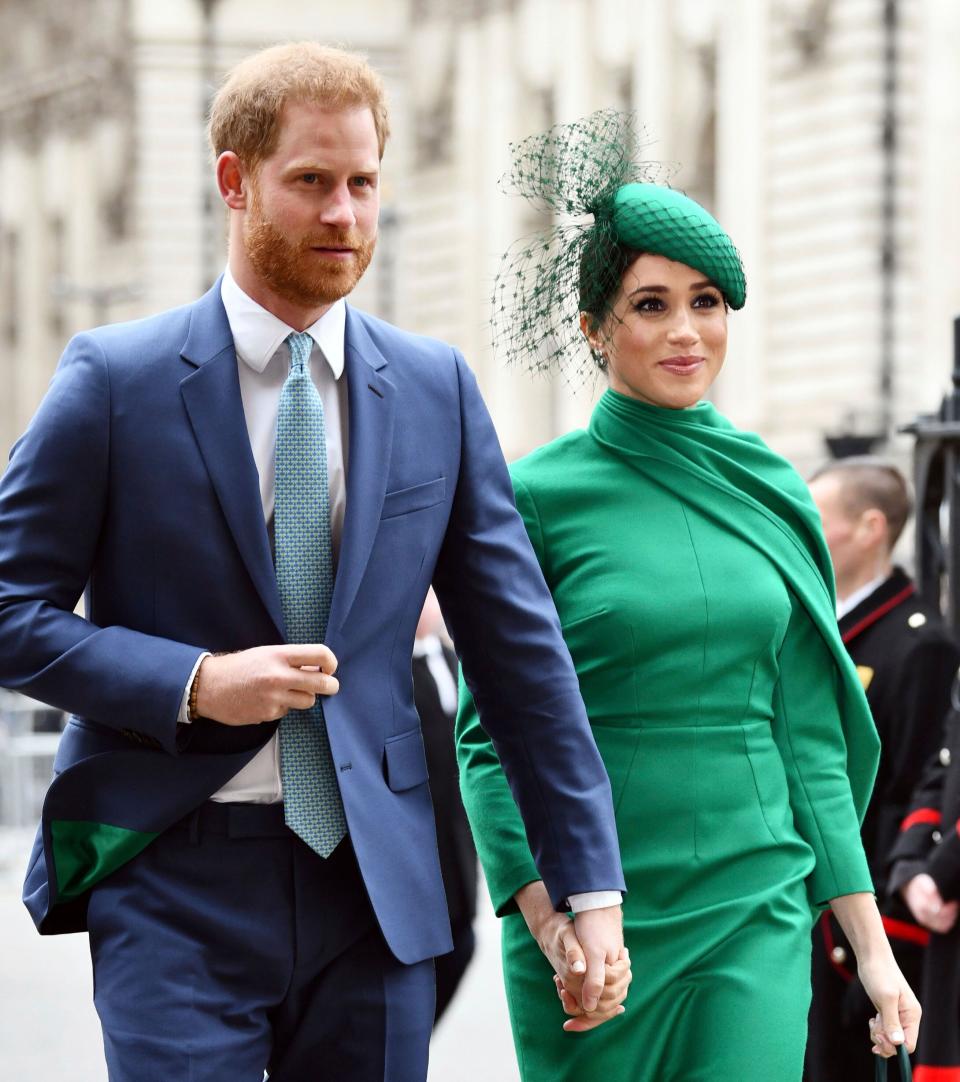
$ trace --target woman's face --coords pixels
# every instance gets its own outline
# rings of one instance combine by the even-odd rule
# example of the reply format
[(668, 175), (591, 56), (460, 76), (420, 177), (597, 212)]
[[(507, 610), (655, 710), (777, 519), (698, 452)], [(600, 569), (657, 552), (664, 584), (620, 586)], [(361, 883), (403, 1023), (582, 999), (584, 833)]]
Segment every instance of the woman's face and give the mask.
[(610, 313), (597, 331), (589, 331), (589, 319), (581, 315), (581, 325), (594, 348), (604, 354), (611, 389), (652, 405), (675, 409), (689, 408), (702, 399), (719, 372), (725, 358), (727, 338), (727, 311), (721, 292), (702, 272), (659, 255), (642, 254), (626, 269)]

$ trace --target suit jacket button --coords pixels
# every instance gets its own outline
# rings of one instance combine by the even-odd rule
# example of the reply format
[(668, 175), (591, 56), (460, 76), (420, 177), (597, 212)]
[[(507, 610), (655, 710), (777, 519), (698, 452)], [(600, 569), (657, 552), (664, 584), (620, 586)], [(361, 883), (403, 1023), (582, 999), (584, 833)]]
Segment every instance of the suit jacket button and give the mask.
[(914, 612), (908, 619), (908, 625), (912, 628), (918, 628), (924, 626), (927, 621), (926, 616), (921, 612)]
[(951, 763), (951, 753), (949, 747), (943, 747), (939, 753), (939, 761), (943, 767), (948, 767)]
[(942, 839), (942, 833), (938, 830), (934, 830), (931, 835), (932, 839), (934, 843), (939, 844)]
[(830, 953), (831, 960), (836, 964), (841, 965), (845, 963), (847, 959), (847, 952), (842, 946), (835, 946)]

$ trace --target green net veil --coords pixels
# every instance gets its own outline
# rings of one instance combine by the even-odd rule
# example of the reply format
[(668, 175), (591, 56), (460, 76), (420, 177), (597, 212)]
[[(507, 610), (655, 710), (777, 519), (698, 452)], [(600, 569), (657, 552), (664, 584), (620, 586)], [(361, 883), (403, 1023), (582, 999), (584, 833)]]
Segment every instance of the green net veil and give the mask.
[(558, 372), (575, 387), (596, 372), (598, 359), (579, 328), (578, 312), (590, 311), (603, 326), (624, 271), (639, 251), (659, 254), (697, 268), (718, 285), (731, 307), (741, 308), (746, 296), (741, 260), (729, 237), (703, 207), (664, 183), (674, 169), (661, 163), (640, 161), (640, 153), (651, 142), (633, 114), (607, 108), (511, 145), (512, 166), (500, 183), (505, 192), (521, 195), (540, 211), (553, 216), (553, 226), (515, 242), (505, 254), (494, 283), (491, 324), (494, 352), (505, 361), (538, 372)]

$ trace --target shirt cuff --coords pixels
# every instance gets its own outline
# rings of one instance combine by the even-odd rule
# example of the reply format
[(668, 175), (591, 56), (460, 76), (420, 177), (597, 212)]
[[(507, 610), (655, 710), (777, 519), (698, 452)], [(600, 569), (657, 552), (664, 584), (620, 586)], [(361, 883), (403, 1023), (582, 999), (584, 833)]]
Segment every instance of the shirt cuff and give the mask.
[(191, 720), (189, 716), (189, 702), (190, 690), (197, 673), (202, 662), (205, 658), (211, 656), (211, 652), (204, 652), (198, 658), (191, 672), (186, 684), (182, 698), (179, 713), (177, 720), (178, 724), (190, 724)]
[(596, 891), (569, 895), (568, 904), (570, 911), (577, 913), (600, 908), (622, 905), (622, 893), (618, 891)]

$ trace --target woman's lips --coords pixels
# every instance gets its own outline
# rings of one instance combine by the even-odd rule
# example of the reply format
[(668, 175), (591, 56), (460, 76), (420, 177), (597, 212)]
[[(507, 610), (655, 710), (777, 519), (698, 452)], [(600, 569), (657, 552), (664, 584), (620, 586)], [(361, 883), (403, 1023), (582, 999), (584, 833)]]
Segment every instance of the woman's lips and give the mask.
[(658, 366), (673, 374), (681, 376), (689, 376), (698, 372), (706, 364), (706, 359), (701, 356), (674, 356), (659, 362)]

